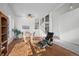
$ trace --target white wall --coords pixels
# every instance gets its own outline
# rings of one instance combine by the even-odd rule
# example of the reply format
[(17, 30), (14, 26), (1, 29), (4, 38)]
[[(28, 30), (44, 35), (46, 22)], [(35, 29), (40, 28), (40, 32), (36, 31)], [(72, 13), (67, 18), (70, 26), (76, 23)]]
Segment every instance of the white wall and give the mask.
[(60, 38), (63, 40), (69, 41), (74, 43), (79, 44), (79, 35), (78, 37), (79, 33), (79, 8), (77, 9), (76, 9), (63, 15), (59, 18), (59, 30), (61, 33), (60, 34)]
[[(30, 20), (24, 17), (18, 17), (16, 16), (15, 24), (15, 28), (16, 28), (22, 32), (27, 32), (27, 31), (32, 33), (33, 32), (35, 31), (35, 19), (34, 18)], [(24, 25), (25, 26), (29, 26), (31, 28), (27, 30), (26, 28), (25, 30), (21, 27)]]
[(2, 11), (9, 19), (8, 18), (9, 26), (9, 32), (8, 37), (9, 35), (8, 40), (8, 45), (13, 39), (14, 34), (13, 34), (12, 30), (14, 27), (14, 19), (13, 15), (14, 17), (13, 13), (10, 8), (8, 4), (4, 3), (0, 3), (0, 11)]
[(60, 39), (56, 44), (60, 45), (66, 48), (71, 50), (72, 51), (73, 51), (79, 54), (79, 47), (78, 49), (79, 45), (79, 8), (75, 9), (69, 12), (67, 12), (61, 15), (61, 13), (59, 17), (58, 15), (56, 18), (56, 15), (53, 21), (53, 31), (60, 36)]
[(52, 32), (52, 28), (53, 16), (51, 15), (53, 15), (51, 11), (49, 14), (49, 32)]

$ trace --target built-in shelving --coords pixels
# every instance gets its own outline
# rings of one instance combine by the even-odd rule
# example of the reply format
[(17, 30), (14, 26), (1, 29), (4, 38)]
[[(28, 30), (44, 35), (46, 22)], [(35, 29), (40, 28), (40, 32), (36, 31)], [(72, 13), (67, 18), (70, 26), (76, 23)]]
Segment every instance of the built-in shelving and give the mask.
[(7, 42), (8, 44), (7, 33), (8, 23), (8, 19), (1, 11), (0, 14), (0, 54), (1, 56), (5, 56), (7, 53)]

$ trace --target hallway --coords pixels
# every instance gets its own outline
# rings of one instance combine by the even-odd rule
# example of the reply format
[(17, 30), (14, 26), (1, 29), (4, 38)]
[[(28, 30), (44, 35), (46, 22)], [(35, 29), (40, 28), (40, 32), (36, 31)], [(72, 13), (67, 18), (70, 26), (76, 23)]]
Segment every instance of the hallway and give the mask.
[[(39, 56), (37, 55), (42, 56), (75, 56), (79, 55), (79, 3), (0, 3), (0, 56), (6, 56), (8, 53), (8, 56)], [(39, 49), (39, 47), (32, 43), (31, 39), (34, 39), (32, 38), (38, 39), (35, 41), (38, 41), (35, 43), (39, 43), (37, 42), (42, 40), (44, 39), (50, 40), (52, 40), (50, 39), (55, 40), (51, 42), (53, 42), (53, 46), (47, 48)], [(25, 38), (27, 37), (31, 37), (29, 38), (27, 43), (25, 43), (27, 39)], [(49, 31), (50, 33), (54, 33), (52, 34), (54, 35), (48, 35)], [(47, 37), (50, 37), (51, 38), (47, 39), (49, 38)], [(53, 36), (51, 37), (50, 36)], [(42, 39), (39, 39), (40, 38)], [(15, 40), (16, 39), (18, 40)]]

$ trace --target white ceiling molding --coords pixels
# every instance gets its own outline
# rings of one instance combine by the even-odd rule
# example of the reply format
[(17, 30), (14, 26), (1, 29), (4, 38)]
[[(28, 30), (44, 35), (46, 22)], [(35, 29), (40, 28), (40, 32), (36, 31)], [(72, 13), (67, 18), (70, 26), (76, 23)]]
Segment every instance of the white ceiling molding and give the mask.
[(10, 5), (13, 10), (13, 11), (15, 14), (15, 16), (21, 17), (25, 16), (30, 13), (34, 15), (35, 16), (37, 17), (35, 18), (39, 18), (39, 16), (41, 16), (45, 15), (45, 14), (50, 12), (52, 8), (53, 11), (58, 5), (59, 7), (59, 3), (11, 3), (8, 5)]

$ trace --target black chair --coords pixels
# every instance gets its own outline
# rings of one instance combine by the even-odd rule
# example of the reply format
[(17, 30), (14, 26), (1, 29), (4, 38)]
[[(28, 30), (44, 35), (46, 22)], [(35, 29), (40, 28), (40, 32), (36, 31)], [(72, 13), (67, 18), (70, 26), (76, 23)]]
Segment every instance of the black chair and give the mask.
[(40, 42), (38, 44), (41, 48), (44, 47), (48, 46), (52, 46), (53, 44), (53, 37), (54, 33), (52, 32), (48, 32), (45, 38), (46, 39), (44, 39)]
[(50, 47), (53, 43), (52, 44), (53, 40), (53, 37), (54, 33), (52, 32), (48, 32), (46, 38), (45, 36), (45, 40), (47, 40), (47, 43)]

